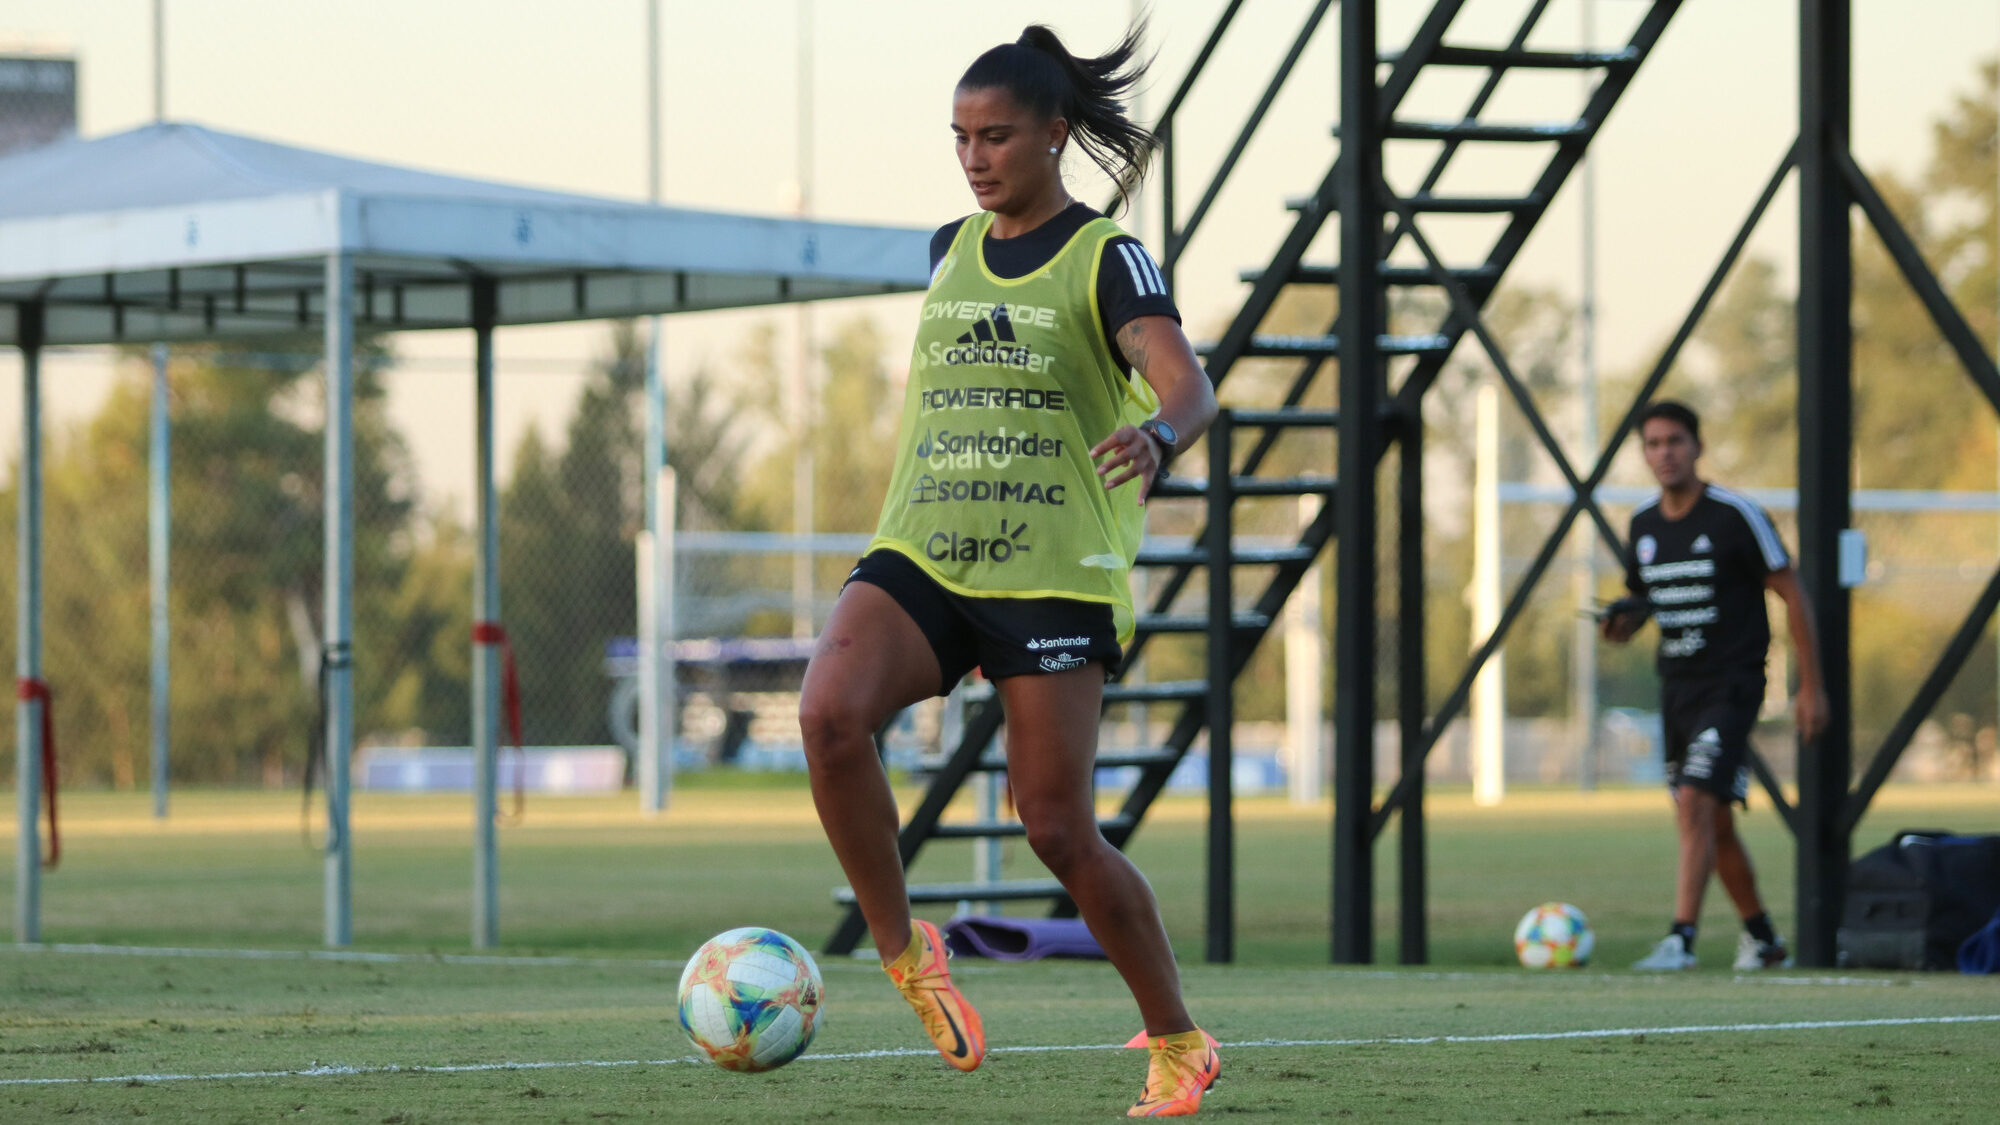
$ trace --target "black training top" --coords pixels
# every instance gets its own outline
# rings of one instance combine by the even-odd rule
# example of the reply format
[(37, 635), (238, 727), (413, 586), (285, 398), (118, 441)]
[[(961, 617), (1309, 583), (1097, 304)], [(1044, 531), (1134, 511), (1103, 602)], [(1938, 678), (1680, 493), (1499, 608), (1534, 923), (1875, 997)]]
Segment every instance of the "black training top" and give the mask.
[(1679, 519), (1669, 520), (1659, 510), (1657, 496), (1643, 503), (1632, 515), (1625, 582), (1633, 595), (1647, 598), (1662, 632), (1656, 665), (1662, 678), (1679, 680), (1744, 675), (1763, 676), (1771, 638), (1764, 599), (1766, 576), (1791, 566), (1791, 560), (1768, 515), (1753, 502), (1718, 485), (1708, 484), (1692, 509)]
[[(1101, 325), (1113, 356), (1127, 372), (1131, 366), (1117, 345), (1116, 332), (1132, 320), (1147, 315), (1164, 315), (1181, 320), (1158, 266), (1140, 242), (1129, 235), (1120, 235), (1106, 242), (1098, 268), (1097, 295)], [(1021, 278), (1045, 266), (1099, 212), (1081, 203), (1073, 203), (1041, 226), (1012, 238), (996, 238), (989, 232), (982, 245), (986, 266), (1001, 279)], [(930, 243), (930, 265), (934, 274), (965, 220), (961, 218), (938, 229)]]

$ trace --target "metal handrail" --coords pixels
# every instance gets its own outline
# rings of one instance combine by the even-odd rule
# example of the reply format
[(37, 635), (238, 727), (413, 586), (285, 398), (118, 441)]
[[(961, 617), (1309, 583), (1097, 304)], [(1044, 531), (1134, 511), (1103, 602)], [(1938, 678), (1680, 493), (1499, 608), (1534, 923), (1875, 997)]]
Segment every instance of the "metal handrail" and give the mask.
[(1169, 285), (1173, 284), (1175, 267), (1183, 249), (1192, 239), (1297, 63), (1325, 14), (1332, 4), (1332, 0), (1320, 0), (1303, 24), (1286, 56), (1272, 77), (1258, 103), (1245, 123), (1186, 222), (1178, 231), (1174, 230), (1174, 215), (1170, 209), (1164, 214), (1167, 230), (1162, 267)]
[(1162, 199), (1162, 271), (1172, 292), (1176, 263), (1205, 217), (1334, 0), (1321, 0), (1305, 18), (1291, 47), (1238, 136), (1203, 190), (1202, 196), (1185, 224), (1176, 221), (1178, 179), (1174, 162), (1176, 118), (1231, 23), (1242, 8), (1245, 0), (1229, 0), (1151, 131), (1160, 142), (1159, 162)]

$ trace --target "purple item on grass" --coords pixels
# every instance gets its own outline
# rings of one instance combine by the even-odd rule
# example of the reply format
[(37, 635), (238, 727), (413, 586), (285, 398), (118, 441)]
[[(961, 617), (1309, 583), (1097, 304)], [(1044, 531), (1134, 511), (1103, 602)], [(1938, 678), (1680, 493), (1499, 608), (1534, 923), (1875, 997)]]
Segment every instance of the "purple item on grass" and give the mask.
[(986, 957), (999, 960), (1026, 961), (1055, 956), (1103, 959), (1106, 955), (1081, 920), (966, 915), (954, 918), (945, 927), (946, 944), (954, 954)]

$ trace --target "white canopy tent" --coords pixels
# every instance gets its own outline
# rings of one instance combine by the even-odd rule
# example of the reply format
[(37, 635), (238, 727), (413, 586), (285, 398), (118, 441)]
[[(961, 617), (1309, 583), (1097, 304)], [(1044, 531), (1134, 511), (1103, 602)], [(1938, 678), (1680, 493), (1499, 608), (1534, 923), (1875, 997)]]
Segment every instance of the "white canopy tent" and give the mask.
[[(326, 464), (324, 662), (328, 778), (324, 941), (337, 946), (351, 942), (351, 852), (348, 818), (348, 752), (352, 739), (352, 350), (354, 330), (471, 329), (476, 333), (477, 559), (473, 594), (475, 622), (498, 623), (497, 510), (493, 466), (493, 329), (505, 325), (625, 317), (909, 291), (925, 287), (928, 231), (693, 211), (497, 184), (357, 160), (182, 124), (161, 123), (98, 139), (71, 141), (0, 158), (0, 342), (22, 349), (24, 372), (18, 551), (17, 754), (19, 818), (15, 926), (17, 941), (39, 941), (42, 678), (40, 628), (41, 544), (40, 352), (46, 346), (227, 338), (278, 331), (324, 330), (326, 343)], [(498, 933), (494, 824), (499, 653), (490, 636), (475, 642), (472, 737), (477, 756), (473, 944), (491, 947)], [(661, 379), (656, 367), (648, 376), (649, 455), (664, 447)], [(156, 483), (156, 539), (163, 545), (164, 494)]]

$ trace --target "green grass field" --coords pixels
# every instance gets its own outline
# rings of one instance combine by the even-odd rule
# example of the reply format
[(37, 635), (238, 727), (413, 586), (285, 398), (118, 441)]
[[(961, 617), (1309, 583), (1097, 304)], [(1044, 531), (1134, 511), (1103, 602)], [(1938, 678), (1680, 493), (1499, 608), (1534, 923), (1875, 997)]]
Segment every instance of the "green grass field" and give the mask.
[[(639, 817), (634, 799), (531, 799), (524, 822), (501, 831), (503, 948), (470, 958), (470, 799), (362, 794), (356, 800), (355, 950), (396, 958), (319, 960), (320, 860), (302, 839), (296, 794), (177, 793), (171, 820), (154, 822), (143, 794), (66, 796), (64, 865), (44, 879), (44, 941), (144, 948), (115, 954), (0, 947), (0, 1121), (148, 1119), (171, 1121), (989, 1121), (1113, 1119), (1138, 1092), (1143, 1056), (1115, 1048), (1138, 1029), (1129, 997), (1101, 963), (960, 964), (961, 984), (983, 1011), (995, 1053), (978, 1073), (960, 1076), (924, 1050), (914, 1020), (868, 961), (827, 960), (827, 1021), (807, 1058), (771, 1076), (738, 1076), (692, 1061), (672, 1016), (678, 960), (713, 932), (738, 924), (774, 925), (817, 947), (836, 918), (826, 893), (840, 879), (798, 784), (692, 784), (658, 821)], [(1394, 968), (1394, 849), (1380, 861), (1378, 969), (1327, 966), (1330, 811), (1256, 799), (1239, 806), (1239, 963), (1202, 964), (1202, 803), (1170, 800), (1140, 833), (1132, 852), (1159, 892), (1197, 1016), (1224, 1044), (1225, 1074), (1203, 1111), (1297, 1121), (1330, 1118), (1495, 1121), (1596, 1117), (1792, 1120), (2000, 1120), (2000, 978), (1800, 970), (1740, 978), (1727, 969), (1735, 928), (1718, 891), (1704, 919), (1703, 969), (1665, 979), (1624, 971), (1662, 932), (1673, 855), (1666, 800), (1652, 791), (1515, 791), (1501, 809), (1475, 809), (1463, 794), (1440, 793), (1431, 802), (1431, 967)], [(1554, 897), (1582, 905), (1599, 933), (1597, 965), (1582, 971), (1537, 974), (1511, 967), (1511, 925), (1527, 906)], [(1866, 849), (1906, 826), (2000, 833), (2000, 803), (1989, 788), (1887, 789), (1856, 839)], [(1777, 816), (1761, 808), (1745, 824), (1775, 917), (1790, 928), (1792, 847)], [(955, 880), (969, 874), (970, 850), (957, 844), (927, 852), (914, 876)], [(264, 960), (193, 954), (244, 948), (281, 954)], [(12, 901), (12, 848), (0, 860), (0, 894)], [(1017, 843), (1009, 865), (1033, 865)]]

